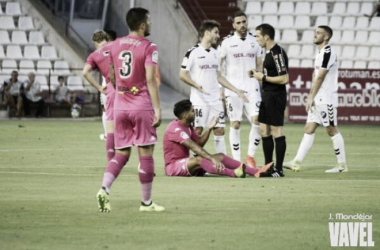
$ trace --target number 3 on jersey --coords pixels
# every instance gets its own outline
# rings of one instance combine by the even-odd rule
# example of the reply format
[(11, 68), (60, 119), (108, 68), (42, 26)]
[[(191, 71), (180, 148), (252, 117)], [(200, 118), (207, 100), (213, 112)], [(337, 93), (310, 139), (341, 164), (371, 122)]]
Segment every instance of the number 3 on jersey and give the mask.
[(123, 66), (119, 68), (119, 72), (120, 78), (124, 78), (122, 79), (128, 78), (130, 77), (132, 70), (132, 52), (130, 51), (121, 51), (118, 58), (122, 61), (121, 66)]

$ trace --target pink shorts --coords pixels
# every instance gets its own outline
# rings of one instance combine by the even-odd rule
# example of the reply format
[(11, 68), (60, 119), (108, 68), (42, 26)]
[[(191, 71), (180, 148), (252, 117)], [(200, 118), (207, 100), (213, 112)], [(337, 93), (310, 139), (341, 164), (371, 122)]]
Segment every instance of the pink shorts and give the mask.
[(184, 158), (179, 160), (169, 165), (165, 166), (165, 172), (167, 176), (191, 176), (191, 175), (188, 169), (187, 164), (189, 160), (189, 158)]
[(107, 91), (106, 95), (107, 95), (105, 107), (106, 115), (106, 120), (109, 121), (113, 121), (114, 119), (114, 109), (115, 91), (111, 83), (110, 82), (107, 86)]
[(135, 146), (145, 146), (155, 144), (157, 143), (157, 135), (156, 128), (152, 126), (154, 118), (154, 110), (142, 111), (136, 111), (114, 110), (114, 130), (115, 148), (120, 149)]

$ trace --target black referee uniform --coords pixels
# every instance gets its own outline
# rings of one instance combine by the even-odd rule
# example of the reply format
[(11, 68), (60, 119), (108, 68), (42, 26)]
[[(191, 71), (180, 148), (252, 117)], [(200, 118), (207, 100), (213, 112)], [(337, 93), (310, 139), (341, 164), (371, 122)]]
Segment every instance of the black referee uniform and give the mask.
[[(284, 113), (286, 106), (287, 98), (286, 85), (280, 84), (275, 84), (268, 82), (264, 78), (262, 82), (262, 87), (263, 91), (262, 96), (262, 101), (260, 107), (258, 119), (259, 122), (267, 125), (276, 126), (284, 126)], [(264, 75), (272, 77), (288, 74), (288, 58), (286, 53), (282, 47), (277, 44), (265, 55), (265, 58), (263, 64)], [(282, 165), (286, 150), (286, 145), (285, 136), (275, 138), (276, 162), (276, 167), (278, 171), (282, 172)], [(265, 160), (266, 165), (267, 164), (273, 161), (273, 154), (274, 144), (272, 136), (267, 137), (262, 137)]]

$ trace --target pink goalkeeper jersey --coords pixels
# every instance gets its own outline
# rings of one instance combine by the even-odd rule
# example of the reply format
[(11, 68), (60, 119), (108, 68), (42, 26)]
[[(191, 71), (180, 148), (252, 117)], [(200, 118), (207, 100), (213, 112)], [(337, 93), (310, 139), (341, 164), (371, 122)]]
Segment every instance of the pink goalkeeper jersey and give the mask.
[(115, 40), (110, 54), (111, 64), (113, 62), (116, 79), (116, 92), (114, 110), (152, 110), (153, 108), (152, 103), (147, 86), (145, 66), (156, 66), (158, 59), (158, 52), (156, 44), (143, 37), (128, 35)]
[(105, 77), (106, 81), (106, 83), (109, 83), (109, 73), (110, 59), (109, 55), (113, 42), (108, 42), (100, 47), (88, 56), (86, 63), (87, 64), (89, 64), (92, 68), (93, 69), (97, 69), (100, 71), (101, 75)]
[(165, 166), (169, 165), (180, 159), (187, 158), (190, 156), (189, 149), (182, 144), (189, 138), (194, 141), (198, 139), (199, 135), (196, 132), (192, 126), (188, 127), (185, 126), (177, 120), (174, 120), (169, 123), (165, 132), (163, 142), (164, 154)]

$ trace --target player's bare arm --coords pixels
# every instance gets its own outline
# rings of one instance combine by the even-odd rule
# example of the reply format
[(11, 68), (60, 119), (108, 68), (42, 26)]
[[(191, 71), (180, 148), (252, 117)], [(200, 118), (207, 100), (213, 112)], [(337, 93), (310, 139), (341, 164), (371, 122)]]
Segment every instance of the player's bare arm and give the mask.
[(116, 79), (115, 75), (114, 66), (113, 64), (110, 64), (109, 69), (109, 77), (110, 81), (112, 84), (115, 89), (116, 87)]
[(180, 80), (184, 82), (192, 87), (196, 88), (199, 91), (205, 94), (210, 94), (206, 92), (205, 92), (202, 87), (203, 86), (199, 85), (191, 79), (189, 72), (189, 71), (181, 69), (180, 72)]
[(217, 78), (218, 82), (223, 86), (228, 89), (236, 93), (239, 97), (243, 99), (244, 102), (249, 103), (249, 100), (246, 98), (245, 93), (247, 93), (243, 90), (238, 89), (230, 83), (229, 82), (225, 77), (223, 77), (220, 71), (218, 71)]
[[(309, 93), (305, 108), (306, 108), (306, 112), (308, 112), (310, 108), (314, 105), (314, 99), (318, 92), (324, 80), (324, 79), (328, 72), (328, 70), (322, 68), (321, 70), (320, 68), (318, 75), (313, 82)], [(314, 73), (315, 73), (314, 71), (313, 75), (314, 77)]]
[(146, 64), (145, 68), (146, 72), (146, 77), (148, 90), (152, 101), (155, 115), (154, 120), (152, 126), (156, 127), (160, 126), (161, 122), (161, 112), (160, 99), (157, 82), (156, 81), (156, 66), (147, 66)]
[(82, 73), (82, 74), (86, 80), (100, 92), (104, 94), (105, 94), (105, 92), (101, 85), (91, 76), (92, 69), (91, 65), (90, 65), (86, 63), (83, 68)]

